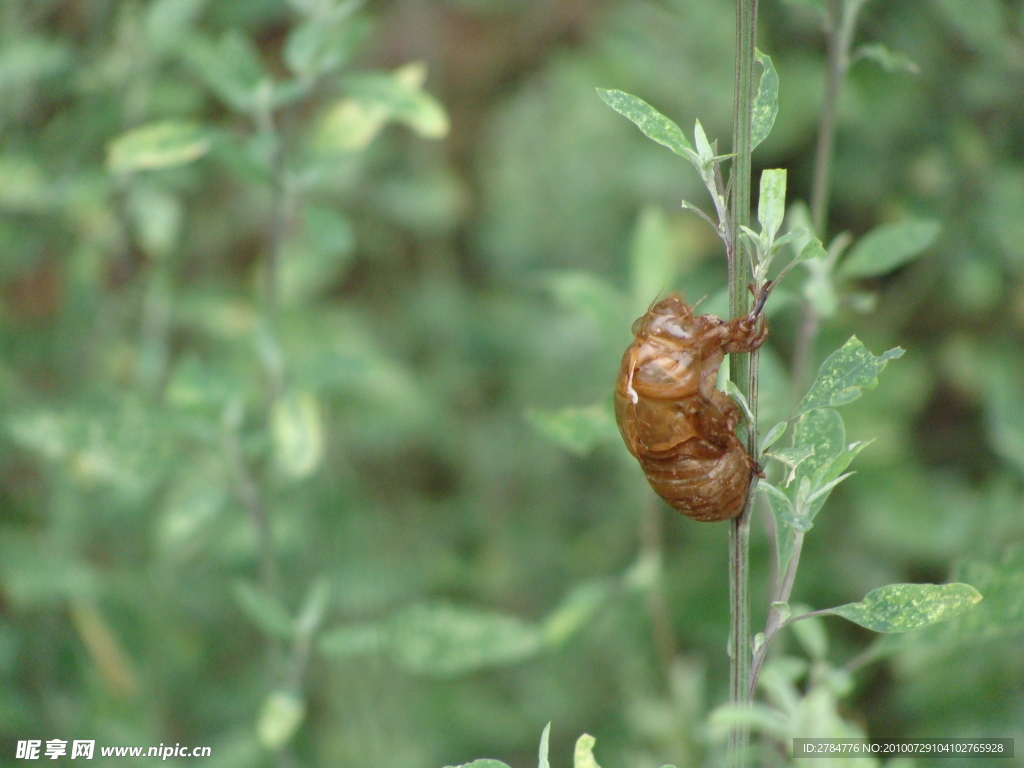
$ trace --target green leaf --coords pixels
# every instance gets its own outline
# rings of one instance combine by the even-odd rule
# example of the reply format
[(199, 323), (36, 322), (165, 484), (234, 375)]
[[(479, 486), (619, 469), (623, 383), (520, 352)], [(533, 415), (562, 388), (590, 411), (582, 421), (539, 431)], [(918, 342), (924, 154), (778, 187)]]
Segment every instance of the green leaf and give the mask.
[(324, 655), (340, 658), (356, 657), (371, 653), (381, 652), (388, 647), (389, 637), (387, 628), (380, 624), (368, 623), (347, 625), (331, 629), (320, 634), (317, 640), (317, 647)]
[(290, 70), (300, 77), (312, 79), (335, 71), (348, 62), (367, 31), (367, 25), (351, 18), (351, 14), (356, 10), (359, 4), (354, 2), (345, 2), (332, 11), (328, 19), (312, 18), (292, 28), (285, 43), (283, 57)]
[(316, 645), (325, 654), (341, 658), (358, 656), (374, 652), (389, 652), (400, 666), (414, 673), (437, 677), (447, 677), (470, 673), (483, 668), (512, 664), (537, 654), (542, 648), (542, 635), (539, 629), (512, 616), (442, 603), (423, 603), (411, 605), (383, 623), (356, 624), (335, 628), (322, 634)]
[(769, 497), (769, 504), (774, 514), (781, 519), (785, 515), (792, 514), (793, 506), (792, 500), (785, 492), (766, 480), (759, 480), (757, 486), (757, 491), (762, 492)]
[(700, 162), (702, 173), (709, 171), (715, 157), (714, 151), (698, 118), (695, 122), (694, 133), (696, 152)]
[(780, 462), (791, 469), (784, 483), (787, 485), (795, 479), (795, 473), (797, 468), (815, 452), (813, 447), (804, 445), (804, 446), (780, 449), (764, 454), (770, 458)]
[(279, 690), (271, 693), (264, 702), (257, 728), (260, 744), (269, 751), (277, 752), (290, 741), (304, 720), (306, 711), (305, 701), (295, 692), (290, 690)]
[(541, 648), (541, 635), (537, 628), (509, 615), (444, 604), (415, 604), (396, 616), (389, 624), (391, 650), (400, 665), (413, 672), (434, 676), (450, 676), (468, 673), (482, 668), (512, 664), (535, 655)]
[[(817, 662), (827, 658), (828, 646), (828, 637), (824, 626), (825, 622), (819, 616), (812, 616), (794, 623), (790, 626), (793, 633), (809, 657)], [(800, 606), (796, 610), (805, 609), (804, 605)], [(786, 621), (787, 616), (781, 620)], [(792, 607), (789, 614), (792, 615)]]
[(100, 591), (107, 575), (76, 555), (56, 552), (53, 546), (44, 546), (37, 535), (25, 533), (14, 526), (6, 526), (0, 540), (0, 577), (4, 585), (4, 592), (12, 605), (19, 609), (51, 608), (64, 610), (69, 600), (80, 598), (93, 600)]
[(633, 308), (638, 312), (643, 312), (654, 299), (672, 288), (677, 277), (678, 265), (673, 256), (668, 220), (662, 208), (654, 205), (647, 205), (642, 210), (634, 230), (631, 257), (631, 281)]
[(896, 633), (909, 631), (947, 620), (970, 610), (982, 599), (982, 595), (972, 586), (960, 582), (942, 585), (920, 584), (894, 584), (871, 591), (862, 601), (827, 609), (821, 612), (843, 617), (859, 625), (877, 632)]
[(190, 163), (205, 155), (211, 148), (211, 139), (202, 127), (195, 123), (180, 121), (167, 121), (151, 124), (132, 130), (112, 140), (108, 146), (107, 167), (111, 173), (124, 173), (171, 168)]
[(294, 634), (295, 622), (285, 607), (273, 596), (247, 582), (239, 580), (234, 585), (234, 597), (238, 606), (254, 624), (270, 636), (281, 638), (289, 638)]
[(544, 276), (545, 285), (557, 302), (568, 309), (589, 317), (596, 327), (601, 337), (612, 343), (629, 341), (630, 319), (625, 311), (626, 302), (621, 293), (604, 279), (586, 271), (550, 272)]
[(762, 235), (770, 242), (774, 239), (781, 226), (785, 213), (785, 202), (787, 173), (785, 169), (766, 169), (761, 173), (758, 209), (758, 219), (762, 227)]
[(609, 599), (615, 594), (616, 582), (606, 579), (598, 579), (575, 586), (561, 602), (545, 619), (541, 627), (545, 647), (559, 647), (585, 627), (589, 625)]
[(573, 768), (600, 768), (593, 754), (593, 749), (596, 739), (588, 734), (584, 734), (579, 737), (576, 743), (574, 751), (573, 764)]
[(49, 179), (35, 160), (27, 156), (6, 153), (0, 157), (0, 208), (17, 213), (37, 213), (45, 211), (60, 200), (55, 189), (56, 185)]
[(545, 727), (542, 733), (539, 747), (538, 768), (550, 768), (549, 763), (549, 740), (551, 724), (550, 721)]
[(257, 91), (266, 76), (257, 51), (251, 40), (234, 30), (225, 33), (216, 44), (201, 38), (186, 38), (183, 53), (188, 64), (200, 79), (228, 106), (238, 112), (248, 112), (255, 106)]
[(693, 148), (678, 125), (641, 99), (633, 95), (616, 90), (609, 90), (598, 88), (597, 92), (601, 99), (613, 109), (634, 123), (646, 136), (670, 149), (676, 153), (693, 161), (694, 157)]
[(917, 257), (934, 242), (941, 230), (937, 221), (920, 220), (879, 226), (860, 239), (840, 265), (838, 273), (845, 278), (862, 278), (887, 274)]
[(989, 369), (984, 388), (985, 423), (987, 428), (989, 442), (996, 453), (1016, 469), (1020, 474), (1024, 476), (1024, 403), (1020, 395), (1020, 370), (1007, 359), (999, 359)]
[(986, 561), (971, 561), (957, 568), (957, 579), (969, 584), (984, 595), (984, 600), (974, 609), (957, 617), (948, 623), (928, 628), (912, 636), (888, 635), (880, 639), (872, 648), (872, 657), (879, 657), (903, 650), (912, 650), (914, 663), (936, 663), (936, 655), (921, 651), (930, 650), (946, 653), (966, 645), (1019, 634), (1024, 630), (1024, 548), (1014, 546), (997, 559)]
[(157, 523), (155, 534), (155, 542), (161, 555), (179, 561), (188, 561), (200, 554), (209, 540), (214, 536), (215, 525), (231, 499), (232, 486), (224, 463), (219, 456), (199, 453), (171, 480)]
[(147, 256), (153, 259), (162, 259), (171, 254), (179, 241), (183, 228), (184, 208), (178, 198), (153, 186), (137, 183), (131, 186), (125, 202), (125, 209), (133, 224), (138, 243)]
[(818, 238), (813, 238), (802, 247), (795, 261), (799, 263), (813, 259), (827, 259), (827, 253), (823, 245)]
[(861, 45), (854, 53), (852, 57), (854, 61), (862, 59), (873, 61), (888, 72), (896, 72), (901, 71), (916, 75), (921, 71), (916, 63), (904, 54), (890, 51), (887, 47), (881, 44)]
[(127, 498), (139, 499), (160, 481), (168, 469), (170, 454), (174, 449), (174, 440), (169, 438), (167, 424), (160, 422), (153, 411), (129, 400), (118, 409), (86, 409), (61, 411), (43, 410), (11, 414), (6, 421), (6, 427), (14, 442), (35, 453), (44, 460), (60, 464), (67, 478), (83, 489), (106, 487), (114, 489)]
[(835, 484), (844, 479), (844, 472), (856, 456), (869, 443), (863, 442), (846, 444), (845, 429), (839, 413), (831, 409), (820, 408), (808, 412), (796, 423), (793, 433), (792, 448), (788, 449), (787, 457), (792, 457), (795, 468), (786, 479), (788, 486), (786, 491), (759, 482), (758, 488), (764, 487), (769, 507), (776, 519), (777, 544), (781, 571), (787, 566), (796, 533), (809, 530)]
[[(796, 266), (805, 262), (811, 262), (808, 266), (811, 276), (805, 286), (805, 290), (812, 289), (812, 284), (817, 282), (825, 286), (825, 292), (834, 298), (834, 289), (827, 275), (827, 253), (818, 238), (812, 238), (804, 243), (797, 254), (774, 278), (776, 282), (780, 281)], [(807, 230), (801, 229), (789, 232), (784, 236), (776, 240), (772, 247), (773, 252), (787, 242), (792, 242), (794, 246), (804, 239)], [(820, 301), (820, 295), (814, 292), (812, 301), (817, 308)], [(821, 316), (829, 316), (830, 312), (824, 312)]]
[(366, 74), (349, 78), (348, 91), (363, 105), (382, 105), (398, 123), (403, 123), (424, 138), (438, 139), (446, 136), (450, 127), (448, 117), (440, 103), (431, 95), (422, 90), (426, 77), (426, 66), (421, 62), (412, 62), (396, 69), (388, 74)]
[(438, 101), (421, 89), (427, 71), (422, 63), (415, 62), (399, 68), (390, 73), (366, 73), (350, 77), (347, 82), (348, 96), (334, 103), (319, 119), (315, 133), (314, 145), (320, 151), (328, 154), (353, 152), (364, 149), (390, 121), (402, 122), (424, 138), (441, 138), (447, 134), (449, 127), (448, 117)]
[(1013, 547), (997, 560), (968, 562), (958, 569), (958, 577), (976, 588), (986, 599), (977, 609), (959, 619), (953, 629), (958, 640), (981, 639), (997, 636), (1007, 632), (1019, 632), (1024, 626), (1024, 547)]
[[(815, 310), (819, 317), (826, 318), (833, 316), (838, 309), (839, 302), (830, 261), (826, 252), (815, 249), (813, 253), (809, 253), (809, 258), (804, 261), (809, 275), (803, 287), (803, 293), (807, 301)], [(801, 252), (811, 247), (810, 243)]]
[(591, 452), (597, 445), (614, 440), (618, 437), (618, 433), (611, 407), (603, 401), (592, 405), (579, 407), (569, 407), (553, 410), (527, 409), (526, 417), (537, 431), (573, 453), (582, 456)]
[(147, 42), (158, 51), (169, 51), (189, 34), (194, 34), (194, 27), (206, 4), (206, 0), (154, 0), (145, 10), (145, 27)]
[(9, 99), (11, 94), (16, 94), (36, 81), (55, 76), (72, 65), (73, 60), (67, 42), (51, 40), (40, 36), (31, 36), (27, 34), (33, 27), (28, 26), (18, 29), (19, 34), (9, 36), (0, 50), (0, 91)]
[(778, 110), (779, 79), (770, 57), (759, 50), (755, 50), (755, 56), (763, 68), (758, 90), (754, 100), (752, 116), (751, 150), (757, 147), (769, 134), (774, 124)]
[[(814, 452), (797, 466), (795, 476), (798, 483), (805, 478), (809, 481), (809, 496), (814, 496), (841, 477), (857, 454), (870, 443), (863, 441), (847, 444), (844, 424), (839, 413), (831, 409), (816, 409), (805, 414), (797, 423), (794, 430), (793, 445), (794, 450), (810, 447)], [(827, 499), (828, 492), (809, 502), (805, 511), (808, 520), (813, 521)]]
[(877, 375), (885, 366), (889, 360), (901, 357), (905, 351), (899, 347), (888, 350), (880, 356), (873, 356), (854, 335), (845, 345), (828, 357), (821, 367), (813, 384), (794, 412), (796, 416), (817, 408), (843, 405), (860, 397), (862, 389), (874, 389), (878, 383)]
[(335, 288), (350, 264), (355, 244), (355, 236), (348, 219), (336, 210), (326, 207), (304, 206), (301, 215), (302, 226), (297, 228), (283, 244), (279, 270), (279, 299), (283, 305), (298, 307), (307, 304)]
[(299, 480), (310, 476), (317, 468), (322, 460), (324, 440), (321, 411), (318, 399), (310, 392), (293, 392), (289, 391), (276, 399), (270, 411), (270, 429), (273, 442), (275, 462), (283, 477), (292, 480)]
[(772, 427), (762, 440), (760, 448), (762, 453), (769, 449), (776, 442), (782, 437), (788, 427), (788, 422), (783, 421), (776, 424)]

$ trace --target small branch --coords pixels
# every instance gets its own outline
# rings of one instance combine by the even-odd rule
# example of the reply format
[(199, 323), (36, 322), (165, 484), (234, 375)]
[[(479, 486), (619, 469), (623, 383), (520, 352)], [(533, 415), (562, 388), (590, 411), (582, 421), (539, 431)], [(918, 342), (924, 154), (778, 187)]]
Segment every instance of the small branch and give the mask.
[(780, 613), (775, 604), (780, 603), (788, 603), (791, 594), (800, 557), (804, 536), (803, 532), (796, 532), (794, 539), (794, 543), (786, 571), (778, 585), (769, 612), (764, 635), (764, 642), (754, 655), (751, 667), (750, 679), (749, 696), (753, 698), (761, 668), (766, 657), (768, 649), (777, 631), (789, 621), (780, 622)]
[(791, 385), (791, 395), (793, 403), (798, 402), (808, 384), (813, 350), (819, 327), (820, 318), (815, 308), (810, 302), (806, 302), (800, 324), (793, 354)]
[(286, 175), (284, 152), (280, 140), (274, 151), (273, 166), (273, 198), (271, 216), (267, 238), (267, 250), (264, 261), (264, 274), (263, 297), (266, 309), (269, 315), (273, 316), (278, 305), (280, 260), (280, 256), (287, 233), (291, 210), (291, 196)]
[[(866, 0), (829, 0), (826, 12), (826, 30), (828, 50), (827, 72), (815, 156), (810, 207), (812, 227), (816, 236), (825, 243), (828, 221), (831, 174), (834, 155), (837, 111), (842, 88), (851, 64), (850, 52), (858, 16)], [(794, 393), (801, 392), (807, 378), (820, 319), (815, 309), (808, 303), (805, 307), (794, 349), (792, 382)]]
[(829, 18), (827, 37), (828, 56), (825, 86), (816, 147), (810, 208), (813, 231), (819, 238), (823, 238), (826, 222), (832, 160), (834, 151), (836, 110), (843, 80), (845, 76), (844, 58), (840, 44), (837, 21), (842, 13), (843, 0), (829, 0), (826, 12)]
[[(671, 665), (677, 654), (677, 648), (668, 605), (665, 597), (662, 579), (660, 575), (657, 581), (646, 594), (646, 608), (651, 622), (653, 637), (664, 676), (667, 682), (671, 673)], [(642, 509), (640, 532), (640, 560), (651, 560), (660, 564), (663, 558), (664, 542), (661, 514), (661, 501), (653, 494), (648, 494), (649, 499)]]
[(236, 422), (241, 420), (241, 414), (231, 411), (240, 411), (241, 407), (238, 403), (232, 403), (225, 418), (226, 424), (223, 441), (225, 454), (234, 477), (238, 495), (250, 518), (256, 535), (261, 584), (268, 593), (277, 594), (278, 577), (269, 518), (262, 494), (244, 459), (238, 438)]

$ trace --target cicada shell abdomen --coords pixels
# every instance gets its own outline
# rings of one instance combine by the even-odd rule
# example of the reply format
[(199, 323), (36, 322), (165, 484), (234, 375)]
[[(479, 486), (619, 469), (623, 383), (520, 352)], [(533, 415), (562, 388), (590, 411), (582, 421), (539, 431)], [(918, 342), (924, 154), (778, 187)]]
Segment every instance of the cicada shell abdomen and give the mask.
[(758, 317), (763, 301), (750, 316), (727, 322), (711, 315), (696, 316), (680, 296), (673, 295), (654, 305), (633, 324), (634, 340), (623, 356), (615, 389), (615, 407), (618, 426), (629, 451), (637, 458), (653, 490), (674, 508), (693, 519), (703, 521), (727, 520), (741, 514), (756, 466), (734, 432), (742, 417), (739, 408), (727, 395), (715, 388), (716, 375), (726, 353), (753, 351), (763, 343), (768, 329)]

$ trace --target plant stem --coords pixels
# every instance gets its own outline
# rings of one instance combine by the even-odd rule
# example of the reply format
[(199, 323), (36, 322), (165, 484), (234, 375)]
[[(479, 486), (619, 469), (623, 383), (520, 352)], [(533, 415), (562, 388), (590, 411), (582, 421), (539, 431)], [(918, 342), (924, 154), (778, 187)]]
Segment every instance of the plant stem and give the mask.
[[(810, 206), (811, 220), (815, 235), (826, 243), (832, 163), (834, 155), (837, 110), (840, 96), (851, 62), (850, 53), (858, 16), (866, 0), (829, 0), (826, 12), (825, 32), (827, 37), (828, 55), (826, 79), (815, 156)], [(805, 307), (794, 350), (793, 379), (794, 392), (801, 392), (807, 377), (820, 319), (814, 307), (808, 303)]]
[(764, 639), (759, 649), (754, 653), (751, 668), (749, 687), (749, 697), (753, 698), (760, 670), (772, 640), (783, 624), (776, 603), (788, 602), (795, 581), (795, 577), (800, 557), (804, 536), (804, 532), (795, 532), (794, 541), (785, 573), (779, 583), (770, 607), (764, 634)]
[(224, 444), (225, 454), (233, 474), (239, 497), (247, 511), (255, 533), (259, 558), (260, 584), (269, 594), (276, 594), (278, 583), (277, 567), (273, 549), (272, 536), (267, 508), (259, 485), (250, 470), (243, 456), (237, 433), (241, 423), (242, 405), (236, 400), (230, 403), (225, 414)]
[(662, 567), (664, 543), (661, 515), (661, 502), (654, 494), (648, 494), (648, 499), (642, 510), (640, 532), (640, 561), (656, 563), (659, 576), (656, 582), (646, 593), (646, 606), (652, 628), (653, 637), (666, 684), (670, 684), (671, 668), (677, 652), (670, 614), (663, 587)]
[(810, 207), (812, 224), (815, 234), (820, 237), (824, 236), (828, 208), (830, 179), (835, 139), (835, 121), (839, 95), (845, 74), (844, 55), (840, 43), (838, 31), (840, 18), (844, 4), (843, 0), (829, 0), (827, 11), (826, 30), (828, 55), (826, 77), (815, 156)]
[[(737, 0), (733, 142), (734, 158), (730, 173), (731, 190), (729, 228), (729, 280), (730, 316), (735, 319), (749, 312), (748, 280), (751, 274), (750, 255), (739, 238), (740, 226), (749, 222), (751, 202), (751, 144), (757, 0)], [(729, 567), (730, 587), (730, 702), (735, 708), (749, 705), (750, 643), (748, 586), (749, 574), (749, 534), (751, 493), (740, 516), (731, 522)], [(748, 448), (756, 448), (756, 359), (746, 355), (732, 355), (730, 362), (730, 376), (750, 405), (754, 418), (748, 429)], [(735, 768), (746, 766), (749, 727), (744, 717), (738, 717), (731, 729), (729, 740), (729, 764)]]

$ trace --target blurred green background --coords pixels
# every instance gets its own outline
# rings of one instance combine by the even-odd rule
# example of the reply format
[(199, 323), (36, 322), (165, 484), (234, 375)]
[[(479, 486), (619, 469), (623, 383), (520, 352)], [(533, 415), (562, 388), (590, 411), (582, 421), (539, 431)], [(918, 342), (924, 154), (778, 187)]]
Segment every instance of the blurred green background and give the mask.
[[(594, 93), (597, 86), (635, 92), (688, 129), (695, 117), (726, 147), (731, 126), (733, 5), (725, 0), (383, 0), (358, 6), (326, 0), (4, 0), (0, 23), (0, 763), (12, 764), (17, 739), (95, 739), (98, 745), (207, 744), (212, 766), (443, 766), (485, 756), (533, 766), (541, 728), (552, 720), (552, 762), (567, 765), (576, 736), (589, 731), (605, 768), (708, 765), (719, 740), (706, 715), (727, 697), (727, 526), (689, 523), (655, 502), (606, 413), (631, 320), (649, 303), (637, 265), (655, 260), (671, 286), (721, 312), (726, 266), (714, 232), (678, 202), (707, 203), (692, 169), (609, 110)], [(1024, 503), (1024, 3), (1014, 0), (901, 0), (867, 4), (857, 38), (906, 54), (921, 70), (888, 72), (868, 60), (853, 67), (839, 110), (829, 235), (915, 218), (939, 219), (943, 232), (927, 254), (891, 275), (848, 287), (878, 300), (846, 303), (820, 326), (810, 370), (855, 332), (873, 352), (904, 346), (876, 389), (844, 409), (849, 440), (873, 439), (808, 536), (793, 599), (817, 608), (853, 601), (887, 582), (968, 580), (987, 597), (969, 620), (896, 639), (833, 691), (842, 717), (875, 736), (1012, 736), (1024, 740)], [(808, 198), (825, 65), (824, 40), (810, 3), (762, 3), (759, 47), (772, 55), (781, 80), (779, 117), (754, 166), (789, 168), (789, 201)], [(801, 314), (800, 280), (773, 298), (772, 334), (764, 353), (762, 416), (769, 426), (795, 401), (788, 375)], [(874, 642), (869, 632), (830, 618), (828, 641), (782, 639), (779, 650), (835, 671)], [(753, 523), (753, 626), (763, 625), (770, 564), (763, 511)]]

